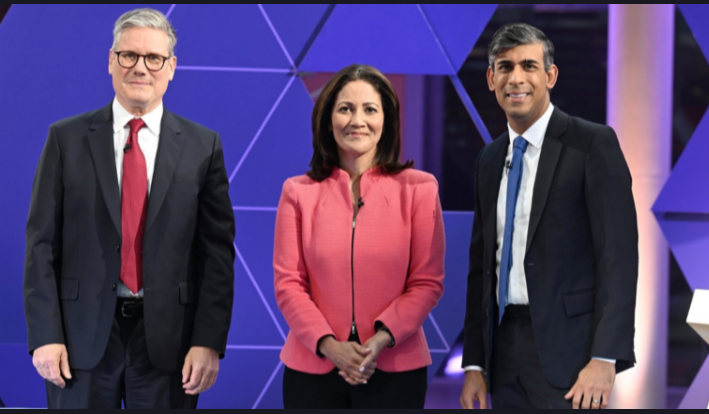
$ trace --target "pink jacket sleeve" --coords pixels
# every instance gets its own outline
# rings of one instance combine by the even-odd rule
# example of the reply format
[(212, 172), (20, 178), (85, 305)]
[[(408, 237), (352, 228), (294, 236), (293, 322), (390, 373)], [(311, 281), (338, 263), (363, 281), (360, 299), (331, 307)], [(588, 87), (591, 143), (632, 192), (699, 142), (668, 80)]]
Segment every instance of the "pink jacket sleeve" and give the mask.
[(290, 179), (284, 183), (276, 220), (274, 250), (274, 278), (275, 294), (278, 305), (294, 335), (308, 349), (317, 354), (317, 343), (322, 337), (335, 334), (322, 313), (311, 299), (309, 278), (303, 256), (301, 232), (301, 215), (298, 203), (295, 185)]
[(427, 316), (437, 304), (443, 293), (445, 242), (444, 227), (440, 202), (438, 195), (438, 186), (435, 180), (419, 184), (416, 188), (413, 199), (412, 214), (412, 229), (410, 253), (410, 263), (406, 285), (404, 293), (392, 302), (379, 316), (376, 320), (382, 323), (391, 331), (396, 343), (401, 343), (419, 330)]

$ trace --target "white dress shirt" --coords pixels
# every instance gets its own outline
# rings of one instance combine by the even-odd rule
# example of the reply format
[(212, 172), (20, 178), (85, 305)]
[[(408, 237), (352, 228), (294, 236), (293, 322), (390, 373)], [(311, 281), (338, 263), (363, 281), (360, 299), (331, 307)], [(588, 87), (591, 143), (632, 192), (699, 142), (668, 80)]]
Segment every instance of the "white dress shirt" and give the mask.
[[(141, 118), (147, 125), (138, 132), (138, 143), (145, 159), (147, 172), (148, 188), (148, 193), (150, 193), (156, 158), (159, 142), (160, 131), (163, 112), (162, 102), (157, 108), (141, 117)], [(113, 116), (114, 146), (115, 160), (119, 187), (122, 193), (122, 180), (124, 149), (128, 139), (130, 130), (128, 123), (135, 117), (119, 103), (115, 98), (112, 105)], [(143, 288), (137, 294), (133, 294), (123, 282), (119, 280), (117, 291), (118, 297), (143, 297)]]
[[(523, 157), (523, 168), (514, 219), (514, 229), (512, 237), (512, 265), (509, 275), (508, 295), (507, 303), (513, 305), (529, 305), (529, 301), (524, 264), (527, 240), (533, 197), (533, 193), (544, 137), (555, 106), (550, 103), (546, 111), (528, 130), (521, 133), (514, 131), (508, 122), (509, 142), (508, 149), (498, 195), (497, 212), (497, 227), (496, 274), (500, 275), (500, 270), (506, 213), (508, 175), (506, 169), (513, 156), (514, 140), (521, 136), (529, 143)], [(480, 366), (465, 366), (465, 371), (473, 370), (484, 371)], [(499, 301), (499, 282), (495, 293)], [(615, 360), (593, 358), (609, 362), (615, 363)]]

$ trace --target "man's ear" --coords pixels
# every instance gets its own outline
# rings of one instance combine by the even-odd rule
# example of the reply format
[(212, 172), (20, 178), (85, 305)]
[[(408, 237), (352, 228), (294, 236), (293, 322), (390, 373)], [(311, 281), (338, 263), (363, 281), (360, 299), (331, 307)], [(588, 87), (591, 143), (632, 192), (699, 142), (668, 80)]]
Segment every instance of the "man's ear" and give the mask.
[(546, 85), (548, 90), (552, 90), (555, 85), (558, 79), (558, 77), (559, 71), (557, 66), (552, 64), (546, 74), (547, 76), (547, 80)]
[(488, 86), (490, 91), (494, 92), (495, 91), (494, 82), (494, 72), (493, 67), (489, 66), (486, 74)]

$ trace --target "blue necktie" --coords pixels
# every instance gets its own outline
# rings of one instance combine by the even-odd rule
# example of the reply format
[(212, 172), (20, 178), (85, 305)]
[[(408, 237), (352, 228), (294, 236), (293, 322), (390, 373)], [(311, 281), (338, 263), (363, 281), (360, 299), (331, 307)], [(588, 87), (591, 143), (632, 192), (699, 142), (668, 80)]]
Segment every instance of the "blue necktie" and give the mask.
[(508, 171), (508, 178), (506, 194), (506, 211), (499, 280), (499, 323), (501, 324), (508, 298), (508, 293), (509, 277), (513, 262), (512, 257), (512, 240), (514, 229), (514, 221), (517, 202), (520, 186), (523, 167), (523, 155), (527, 147), (528, 143), (523, 137), (519, 136), (514, 141), (512, 161)]

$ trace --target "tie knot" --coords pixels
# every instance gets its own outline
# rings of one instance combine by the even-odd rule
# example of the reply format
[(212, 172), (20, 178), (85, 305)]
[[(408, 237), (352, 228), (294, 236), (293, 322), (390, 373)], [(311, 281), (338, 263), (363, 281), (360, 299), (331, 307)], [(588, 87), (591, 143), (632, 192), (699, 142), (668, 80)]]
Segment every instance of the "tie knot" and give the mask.
[(523, 152), (525, 152), (528, 145), (528, 142), (524, 137), (520, 136), (514, 139), (514, 149), (518, 149), (522, 151)]
[(146, 125), (144, 121), (139, 118), (135, 118), (129, 121), (129, 123), (130, 131), (131, 135), (136, 133)]

